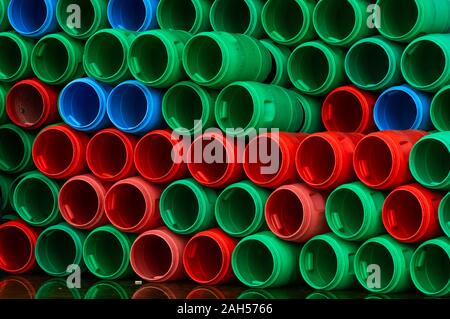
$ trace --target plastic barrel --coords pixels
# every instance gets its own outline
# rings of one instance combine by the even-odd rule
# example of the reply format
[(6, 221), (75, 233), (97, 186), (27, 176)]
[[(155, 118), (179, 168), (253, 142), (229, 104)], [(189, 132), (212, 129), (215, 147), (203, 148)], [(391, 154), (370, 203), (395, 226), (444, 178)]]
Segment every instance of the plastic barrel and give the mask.
[(298, 93), (297, 91), (293, 90), (296, 95), (297, 99), (299, 100), (303, 110), (304, 116), (303, 122), (299, 132), (310, 133), (320, 132), (324, 130), (324, 127), (321, 115), (322, 103), (321, 99)]
[(141, 31), (157, 28), (156, 13), (158, 2), (157, 0), (110, 0), (108, 4), (108, 19), (112, 27), (116, 29), (124, 29), (134, 31)]
[(14, 82), (32, 75), (32, 70), (30, 64), (30, 56), (34, 45), (33, 41), (29, 40), (13, 32), (0, 32), (0, 80), (7, 82)]
[(9, 85), (4, 84), (0, 84), (0, 124), (4, 124), (7, 122), (8, 118), (6, 111), (6, 97), (8, 92), (10, 88)]
[(7, 124), (0, 126), (0, 171), (2, 171), (11, 174), (19, 173), (27, 170), (33, 167), (31, 155), (34, 140), (34, 136), (24, 131), (20, 128), (11, 124)]
[(8, 7), (10, 0), (1, 0), (0, 3), (0, 31), (4, 31), (10, 28), (10, 25), (8, 17)]
[(0, 174), (0, 217), (10, 209), (10, 204), (9, 200), (10, 192), (12, 192), (11, 187), (13, 180), (13, 179), (6, 175), (2, 174)]
[(272, 69), (265, 81), (265, 83), (270, 84), (286, 87), (290, 86), (290, 82), (287, 69), (287, 65), (289, 57), (291, 53), (290, 49), (284, 46), (278, 45), (267, 38), (260, 41), (269, 51), (272, 57), (273, 64), (272, 65)]
[(450, 237), (450, 193), (447, 193), (447, 195), (445, 195), (441, 201), (438, 211), (438, 215), (440, 224), (445, 234), (449, 237)]
[(430, 114), (432, 122), (436, 128), (441, 131), (450, 131), (450, 109), (448, 106), (450, 95), (449, 93), (450, 85), (444, 87), (438, 92), (434, 96), (431, 103)]

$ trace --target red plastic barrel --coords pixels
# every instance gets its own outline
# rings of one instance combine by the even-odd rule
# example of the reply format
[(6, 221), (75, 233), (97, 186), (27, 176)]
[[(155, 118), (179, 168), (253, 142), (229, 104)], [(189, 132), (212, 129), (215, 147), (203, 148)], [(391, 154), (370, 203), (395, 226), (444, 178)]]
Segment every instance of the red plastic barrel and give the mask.
[(183, 264), (183, 258), (184, 249), (187, 243), (187, 238), (173, 233), (165, 227), (148, 231), (140, 235), (135, 241), (132, 246), (130, 256), (131, 265), (136, 274), (143, 279), (152, 282), (164, 282), (182, 279), (186, 276)]
[(76, 176), (70, 179), (61, 187), (59, 195), (59, 207), (62, 217), (71, 225), (76, 228), (90, 230), (109, 223), (104, 210), (104, 201), (106, 193), (109, 187), (109, 184), (105, 184), (94, 176), (86, 174), (84, 175)]
[(89, 140), (88, 136), (84, 133), (76, 131), (67, 125), (63, 124), (48, 127), (41, 131), (36, 138), (33, 147), (32, 154), (35, 165), (41, 172), (51, 178), (58, 179), (63, 179), (78, 175), (86, 170), (86, 148)]
[(316, 191), (305, 184), (293, 184), (283, 186), (275, 190), (269, 197), (266, 203), (265, 210), (266, 221), (271, 231), (280, 238), (284, 240), (298, 242), (305, 242), (314, 236), (330, 231), (326, 221), (325, 214), (325, 207), (326, 197), (318, 191)]
[(362, 139), (363, 135), (359, 133), (350, 133), (324, 132), (310, 135), (303, 140), (300, 144), (296, 154), (296, 165), (297, 171), (301, 178), (309, 185), (314, 188), (326, 190), (333, 189), (342, 184), (356, 180), (356, 175), (353, 168), (353, 155), (357, 143)]
[(384, 203), (382, 213), (383, 223), (386, 229), (393, 237), (399, 241), (407, 243), (413, 243), (422, 242), (428, 239), (439, 236), (442, 232), (438, 219), (438, 206), (443, 196), (438, 192), (432, 191), (418, 184), (411, 184), (395, 188), (387, 197)]
[(111, 187), (107, 193), (105, 199), (105, 211), (109, 220), (115, 227), (124, 232), (131, 233), (139, 233), (156, 228), (162, 225), (159, 209), (159, 200), (161, 192), (160, 188), (156, 187), (140, 177), (132, 177), (118, 182)]
[(249, 179), (259, 186), (269, 188), (276, 188), (282, 185), (294, 183), (299, 180), (295, 165), (295, 156), (300, 142), (308, 135), (303, 133), (287, 133), (281, 132), (279, 133), (268, 133), (262, 134), (252, 139), (248, 144), (244, 153), (244, 163), (243, 165), (245, 173)]
[(231, 265), (232, 253), (237, 243), (237, 240), (229, 236), (220, 229), (216, 228), (198, 233), (190, 239), (185, 248), (183, 258), (183, 262), (186, 272), (192, 280), (198, 283), (208, 285), (214, 285), (223, 284), (232, 280), (234, 276)]
[(7, 95), (6, 102), (6, 111), (8, 116), (14, 124), (25, 129), (38, 129), (45, 125), (53, 122), (59, 118), (57, 103), (59, 93), (57, 89), (48, 85), (37, 79), (27, 79), (17, 83), (12, 87)]
[(124, 133), (116, 129), (106, 129), (99, 132), (92, 137), (87, 146), (86, 155), (87, 165), (94, 175), (103, 180), (113, 182), (135, 175), (136, 171), (134, 164), (134, 150), (137, 140), (134, 136)]
[(184, 161), (184, 153), (187, 148), (181, 140), (167, 130), (157, 130), (149, 133), (140, 139), (136, 146), (135, 150), (134, 159), (135, 165), (139, 173), (145, 178), (151, 182), (156, 183), (166, 183), (184, 178), (188, 176), (188, 171), (186, 163)]
[(410, 152), (414, 144), (420, 139), (427, 134), (426, 132), (413, 130), (407, 131), (387, 131), (377, 132), (367, 135), (360, 141), (356, 147), (354, 157), (354, 168), (357, 175), (360, 180), (369, 187), (377, 189), (392, 189), (399, 186), (407, 184), (414, 181), (409, 169), (409, 158)]
[(200, 183), (205, 186), (213, 188), (223, 188), (242, 179), (243, 175), (242, 156), (244, 149), (244, 143), (238, 141), (238, 139), (226, 136), (221, 132), (209, 132), (195, 139), (189, 148), (187, 156), (188, 168), (192, 176)]
[(325, 128), (329, 131), (366, 133), (377, 130), (373, 118), (373, 111), (377, 97), (372, 93), (359, 89), (353, 86), (343, 86), (334, 90), (325, 98), (322, 109), (322, 117)]

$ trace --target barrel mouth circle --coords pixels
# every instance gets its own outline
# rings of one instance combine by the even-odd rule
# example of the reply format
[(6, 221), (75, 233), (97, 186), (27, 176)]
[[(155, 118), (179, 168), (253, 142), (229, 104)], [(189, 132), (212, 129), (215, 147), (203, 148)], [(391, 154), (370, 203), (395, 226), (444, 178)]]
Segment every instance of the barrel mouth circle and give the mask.
[(405, 188), (399, 188), (390, 193), (384, 202), (382, 214), (383, 223), (390, 234), (399, 241), (406, 242), (414, 242), (419, 235), (424, 231), (425, 223), (425, 219), (424, 212), (425, 208), (421, 198), (413, 189)]
[[(138, 237), (133, 244), (131, 251), (131, 264), (135, 272), (142, 278), (151, 282), (158, 282), (165, 281), (170, 276), (173, 269), (176, 265), (175, 256), (176, 253), (167, 238), (157, 233), (147, 233)], [(150, 254), (146, 253), (148, 252), (153, 252)]]
[(49, 112), (50, 103), (48, 95), (45, 91), (44, 87), (35, 82), (29, 80), (25, 80), (14, 85), (9, 92), (7, 96), (6, 109), (8, 116), (14, 124), (15, 124), (26, 129), (31, 129), (35, 128), (44, 122)]
[(53, 7), (52, 2), (46, 0), (42, 1), (28, 0), (12, 0), (9, 5), (8, 10), (8, 16), (11, 26), (19, 33), (25, 36), (35, 37), (43, 35), (48, 27), (52, 24), (53, 17), (52, 12)]
[(332, 58), (323, 45), (311, 42), (310, 43), (306, 43), (296, 48), (291, 55), (288, 61), (288, 72), (291, 80), (295, 87), (301, 91), (310, 94), (321, 94), (325, 92), (327, 88), (327, 85), (332, 79), (334, 72), (331, 66), (333, 62)]
[(130, 231), (138, 227), (144, 220), (146, 215), (151, 208), (151, 204), (146, 198), (139, 186), (129, 182), (124, 181), (113, 185), (107, 193), (105, 199), (105, 210), (108, 218), (112, 224), (122, 231)]
[(421, 116), (419, 112), (417, 103), (422, 103), (417, 100), (417, 96), (413, 96), (413, 91), (400, 87), (394, 87), (382, 93), (377, 100), (374, 110), (374, 119), (377, 126), (380, 130), (405, 130), (414, 129), (421, 123)]
[(13, 274), (20, 274), (29, 271), (35, 260), (34, 253), (35, 241), (27, 230), (20, 226), (12, 223), (7, 224), (0, 226), (0, 269)]
[(235, 184), (223, 190), (217, 199), (215, 207), (215, 213), (217, 222), (222, 229), (231, 236), (238, 237), (243, 237), (259, 229), (258, 225), (261, 226), (263, 222), (263, 205), (258, 198), (253, 195), (251, 189)]
[(149, 5), (148, 1), (140, 0), (110, 0), (108, 4), (108, 18), (110, 23), (113, 28), (130, 30), (131, 31), (143, 31), (149, 28), (155, 8)]
[(201, 9), (198, 4), (198, 1), (190, 1), (168, 0), (160, 0), (157, 10), (157, 19), (160, 26), (163, 29), (185, 30), (191, 33), (197, 33), (201, 26), (201, 22), (202, 18), (200, 13)]
[(81, 38), (83, 39), (89, 37), (100, 25), (102, 20), (101, 15), (102, 8), (97, 1), (87, 0), (78, 0), (76, 4), (80, 7), (80, 11), (83, 13), (83, 18), (80, 23), (79, 27), (74, 27), (67, 23), (69, 18), (73, 11), (67, 9), (73, 4), (73, 0), (60, 0), (57, 4), (56, 10), (57, 12), (56, 17), (61, 28), (68, 34), (76, 38)]
[[(406, 81), (415, 88), (428, 91), (433, 90), (440, 86), (442, 80), (446, 75), (446, 71), (449, 67), (448, 58), (443, 48), (439, 42), (430, 40), (425, 38), (426, 39), (419, 39), (409, 44), (402, 55), (401, 64), (402, 73)], [(421, 62), (425, 59), (429, 62), (425, 65)]]
[(438, 212), (440, 224), (445, 234), (450, 237), (450, 193), (448, 193), (442, 200), (440, 204)]
[(221, 280), (225, 270), (228, 266), (229, 261), (226, 255), (228, 254), (222, 244), (216, 237), (200, 234), (191, 239), (186, 245), (183, 257), (183, 263), (186, 271), (192, 280), (201, 284), (213, 284)]
[[(296, 167), (299, 174), (302, 179), (312, 186), (322, 186), (331, 182), (338, 172), (338, 164), (339, 156), (330, 140), (324, 136), (312, 135), (303, 140), (299, 146), (296, 156)], [(315, 153), (315, 157), (311, 155)]]
[(127, 56), (128, 46), (121, 37), (113, 33), (113, 31), (101, 30), (90, 37), (85, 46), (84, 61), (84, 67), (87, 74), (96, 79), (110, 83), (114, 83), (128, 70), (127, 61)]
[(22, 276), (10, 276), (2, 280), (1, 288), (1, 292), (4, 296), (11, 295), (20, 295), (24, 299), (29, 299), (31, 300), (36, 299), (36, 291), (34, 285), (27, 279)]
[(104, 226), (92, 232), (86, 238), (83, 248), (83, 254), (85, 263), (88, 269), (96, 276), (103, 279), (116, 279), (123, 275), (129, 264), (129, 252), (130, 248), (127, 244), (126, 239), (123, 234), (116, 230), (107, 226)]
[(103, 215), (103, 203), (105, 190), (99, 189), (100, 184), (94, 185), (94, 180), (86, 177), (80, 176), (71, 179), (64, 184), (60, 191), (58, 200), (61, 214), (66, 221), (75, 227), (82, 229), (91, 229), (94, 223), (96, 223), (101, 215)]
[(358, 178), (368, 186), (374, 188), (380, 188), (392, 179), (393, 175), (396, 173), (395, 168), (396, 166), (394, 156), (395, 152), (388, 141), (381, 137), (376, 135), (370, 135), (363, 138), (356, 147), (354, 155), (354, 168)]
[(434, 97), (432, 101), (431, 108), (430, 113), (431, 111), (431, 119), (434, 125), (438, 130), (443, 131), (450, 131), (450, 109), (447, 107), (450, 103), (450, 86), (446, 86), (437, 93)]
[(411, 150), (410, 159), (410, 168), (412, 173), (416, 180), (426, 187), (435, 188), (443, 188), (448, 182), (450, 178), (450, 147), (444, 142), (438, 139), (436, 139), (431, 136), (423, 138), (417, 142)]
[(263, 26), (268, 35), (275, 41), (283, 44), (290, 45), (297, 43), (297, 39), (302, 38), (307, 32), (311, 23), (312, 25), (310, 14), (302, 1), (292, 0), (268, 0), (263, 8), (261, 19)]
[(187, 133), (192, 134), (196, 132), (200, 132), (203, 127), (200, 127), (195, 121), (201, 120), (203, 126), (207, 124), (207, 119), (209, 118), (214, 106), (212, 101), (208, 99), (208, 93), (201, 87), (193, 83), (187, 82), (183, 82), (175, 85), (168, 89), (164, 96), (162, 104), (162, 111), (166, 122), (173, 130), (181, 134)]
[[(412, 37), (419, 23), (419, 9), (417, 1), (402, 0), (396, 1), (382, 0), (378, 0), (377, 5), (381, 8), (380, 17), (380, 25), (382, 26), (379, 30), (382, 35), (387, 38), (393, 40), (399, 40), (404, 41)], [(402, 12), (402, 17), (400, 20), (397, 13)]]
[(207, 34), (203, 33), (195, 36), (187, 42), (183, 54), (183, 64), (188, 75), (192, 80), (202, 85), (208, 85), (216, 81), (224, 71), (225, 67), (225, 57), (223, 52), (224, 50), (223, 46), (219, 40), (212, 34)]
[(94, 84), (87, 80), (75, 80), (68, 84), (62, 91), (59, 98), (59, 110), (66, 123), (78, 130), (85, 131), (89, 131), (94, 130), (94, 126), (101, 121), (106, 114), (106, 107), (102, 107), (102, 105), (106, 105), (106, 96)]
[[(381, 89), (386, 85), (390, 75), (395, 71), (395, 65), (386, 48), (382, 44), (377, 41), (370, 41), (370, 39), (363, 39), (351, 47), (346, 55), (345, 64), (346, 73), (353, 84), (365, 89)], [(371, 63), (367, 63), (367, 61), (371, 61)]]
[(0, 153), (0, 170), (6, 172), (13, 173), (18, 172), (23, 169), (31, 155), (30, 151), (27, 144), (25, 133), (18, 128), (11, 125), (0, 126), (0, 150), (3, 150)]
[(13, 202), (19, 216), (31, 225), (41, 227), (54, 223), (57, 219), (59, 214), (58, 203), (58, 198), (59, 187), (53, 181), (41, 174), (31, 174), (24, 177), (14, 188)]
[(0, 80), (11, 82), (18, 80), (21, 77), (28, 66), (29, 62), (28, 50), (20, 38), (12, 33), (5, 32), (0, 34)]
[(53, 227), (45, 229), (38, 238), (36, 246), (36, 260), (40, 267), (47, 273), (52, 276), (59, 277), (63, 277), (67, 275), (66, 271), (68, 266), (74, 264), (79, 265), (82, 260), (82, 240), (70, 231), (57, 225)]
[[(362, 286), (366, 289), (372, 292), (387, 292), (395, 287), (392, 287), (395, 283), (394, 277), (398, 275), (398, 268), (399, 266), (394, 258), (394, 255), (390, 248), (384, 242), (377, 239), (373, 239), (365, 243), (360, 247), (355, 256), (355, 275)], [(368, 285), (368, 265), (378, 265), (382, 272), (379, 288), (375, 288)]]
[(86, 157), (88, 166), (92, 173), (101, 179), (108, 181), (117, 181), (124, 178), (132, 170), (134, 161), (134, 151), (131, 142), (125, 134), (113, 129), (107, 129), (96, 134), (89, 142), (86, 151)]
[(450, 288), (450, 274), (448, 270), (450, 266), (450, 255), (449, 251), (450, 245), (438, 240), (432, 240), (421, 245), (415, 252), (411, 261), (411, 273), (414, 285), (422, 292), (431, 296), (438, 296), (447, 294)]
[[(353, 34), (358, 29), (360, 21), (360, 16), (357, 15), (356, 9), (352, 3), (346, 0), (323, 0), (318, 2), (314, 10), (313, 21), (315, 29), (320, 38), (329, 43), (335, 45), (340, 45), (349, 41)], [(335, 19), (338, 15), (339, 19)]]
[(243, 1), (239, 0), (218, 0), (213, 2), (210, 13), (210, 19), (212, 27), (215, 31), (222, 31), (232, 33), (251, 34), (258, 18), (255, 15), (255, 9), (253, 5), (246, 0)]

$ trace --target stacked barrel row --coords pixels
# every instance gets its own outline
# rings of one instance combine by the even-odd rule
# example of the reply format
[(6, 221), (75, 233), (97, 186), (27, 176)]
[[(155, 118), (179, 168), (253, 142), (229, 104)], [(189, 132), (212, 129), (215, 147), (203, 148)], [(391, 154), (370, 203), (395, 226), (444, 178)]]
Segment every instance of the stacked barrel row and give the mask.
[(317, 290), (335, 290), (362, 287), (374, 293), (395, 293), (416, 288), (427, 295), (442, 296), (450, 294), (450, 136), (450, 90), (449, 53), (450, 3), (445, 0), (390, 1), (342, 0), (160, 0), (37, 0), (2, 0), (1, 5), (0, 61), (1, 101), (0, 152), (1, 188), (0, 269), (9, 273), (25, 273), (40, 268), (51, 276), (66, 277), (77, 265), (100, 278), (113, 280), (137, 275), (150, 282), (163, 282), (190, 279), (209, 286), (238, 280), (248, 287), (259, 288), (306, 284)]

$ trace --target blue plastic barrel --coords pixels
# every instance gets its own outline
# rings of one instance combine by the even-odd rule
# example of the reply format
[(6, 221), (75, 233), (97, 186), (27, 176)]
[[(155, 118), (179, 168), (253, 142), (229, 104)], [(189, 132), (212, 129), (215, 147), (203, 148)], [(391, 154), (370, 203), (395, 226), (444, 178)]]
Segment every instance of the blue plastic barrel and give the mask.
[(156, 28), (157, 24), (156, 13), (158, 2), (157, 0), (110, 0), (108, 6), (107, 15), (108, 13), (108, 19), (112, 27), (116, 29), (124, 29), (132, 31), (143, 31)]

